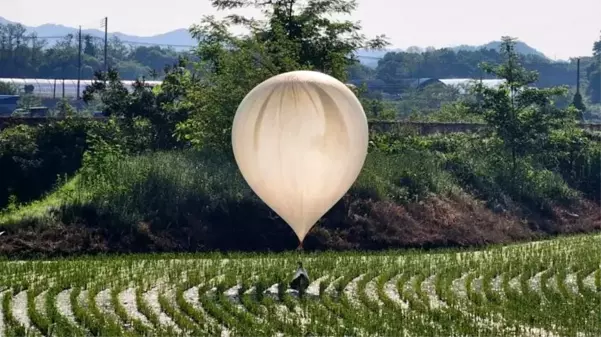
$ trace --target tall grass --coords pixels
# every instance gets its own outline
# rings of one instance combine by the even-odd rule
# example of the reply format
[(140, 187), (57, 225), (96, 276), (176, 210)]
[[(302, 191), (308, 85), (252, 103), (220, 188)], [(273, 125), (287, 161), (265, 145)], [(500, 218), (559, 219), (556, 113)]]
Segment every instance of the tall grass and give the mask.
[(556, 204), (570, 205), (582, 197), (582, 193), (569, 186), (562, 177), (561, 173), (550, 170), (535, 158), (517, 158), (514, 165), (510, 154), (504, 151), (498, 143), (486, 139), (482, 139), (463, 143), (447, 152), (446, 159), (446, 168), (453, 176), (459, 185), (472, 193), (478, 198), (488, 202), (489, 206), (500, 205), (506, 208), (521, 206), (536, 209), (547, 209)]
[[(92, 165), (83, 168), (76, 176), (50, 194), (43, 200), (13, 208), (0, 215), (0, 224), (28, 222), (35, 218), (53, 222), (59, 216), (64, 223), (78, 222), (76, 218), (86, 214), (110, 219), (115, 224), (159, 223), (165, 227), (189, 222), (191, 216), (198, 218), (199, 214), (229, 214), (256, 209), (260, 212), (269, 212), (267, 208), (252, 191), (242, 177), (232, 157), (225, 154), (208, 151), (188, 151), (157, 152), (134, 156), (108, 156), (94, 160)], [(399, 204), (416, 203), (436, 195), (440, 196), (465, 191), (486, 202), (490, 208), (500, 206), (510, 210), (522, 207), (547, 210), (555, 204), (569, 205), (580, 198), (582, 193), (569, 186), (560, 175), (531, 159), (523, 158), (518, 160), (517, 170), (513, 169), (509, 156), (499, 149), (499, 145), (487, 138), (473, 135), (440, 136), (399, 138), (384, 149), (377, 149), (377, 144), (368, 155), (363, 170), (349, 192), (351, 198), (390, 201)], [(229, 219), (245, 219), (243, 214)]]
[(353, 186), (351, 193), (361, 196), (400, 202), (414, 202), (426, 197), (431, 193), (443, 194), (452, 191), (455, 186), (455, 182), (452, 175), (444, 169), (444, 158), (433, 152), (426, 152), (413, 149), (405, 149), (397, 153), (389, 154), (376, 151), (369, 154), (361, 174)]
[(203, 207), (212, 208), (222, 207), (226, 202), (239, 200), (252, 197), (252, 192), (247, 186), (234, 163), (226, 157), (200, 152), (183, 151), (179, 152), (158, 152), (115, 161), (101, 174), (87, 173), (82, 176), (80, 187), (89, 193), (72, 201), (77, 205), (93, 205), (101, 212), (119, 216), (122, 222), (131, 223), (142, 220), (150, 216), (176, 218), (191, 208)]

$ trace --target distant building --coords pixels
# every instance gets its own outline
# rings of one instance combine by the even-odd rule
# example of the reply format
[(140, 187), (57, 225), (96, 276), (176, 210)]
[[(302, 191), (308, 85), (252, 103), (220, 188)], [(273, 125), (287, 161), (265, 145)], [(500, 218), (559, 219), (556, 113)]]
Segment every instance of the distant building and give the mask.
[(447, 86), (455, 87), (459, 89), (461, 93), (465, 93), (468, 88), (477, 84), (481, 82), (483, 86), (490, 88), (498, 88), (507, 81), (503, 79), (481, 79), (483, 80), (477, 79), (439, 79), (438, 81), (442, 83)]
[(439, 80), (434, 78), (419, 78), (415, 79), (410, 79), (406, 80), (407, 85), (412, 88), (415, 88), (420, 89), (425, 87), (428, 86), (436, 84), (441, 84), (443, 83)]
[(42, 106), (40, 107), (30, 107), (29, 110), (29, 116), (32, 117), (44, 117), (48, 116), (49, 108), (47, 107)]
[(383, 81), (379, 79), (371, 79), (369, 80), (350, 80), (345, 84), (349, 85), (353, 85), (358, 88), (363, 86), (364, 85), (366, 86), (367, 90), (372, 91), (383, 91), (388, 87), (386, 83), (386, 82)]
[[(367, 86), (368, 90), (373, 91), (384, 91), (400, 93), (408, 89), (422, 89), (429, 86), (436, 85), (455, 87), (459, 89), (461, 93), (465, 93), (467, 88), (481, 81), (484, 86), (492, 88), (497, 88), (506, 81), (502, 79), (475, 79), (465, 78), (449, 79), (427, 78), (404, 78), (396, 80), (395, 84), (386, 83), (378, 79), (368, 80), (364, 82)], [(358, 86), (362, 85), (361, 81), (355, 80), (350, 81), (351, 84)]]
[(505, 79), (473, 79), (467, 78), (447, 79), (425, 78), (420, 78), (418, 79), (409, 79), (406, 81), (411, 88), (415, 88), (419, 89), (424, 88), (428, 86), (435, 85), (441, 85), (458, 88), (462, 93), (465, 93), (467, 88), (481, 82), (485, 87), (493, 88), (497, 88), (504, 83), (505, 83)]
[(11, 115), (17, 108), (18, 101), (20, 97), (21, 96), (15, 95), (0, 95), (0, 116), (2, 116)]
[[(46, 79), (24, 78), (0, 78), (0, 82), (5, 83), (9, 83), (16, 87), (20, 92), (24, 92), (26, 86), (32, 86), (33, 90), (32, 94), (39, 97), (48, 98), (60, 98), (64, 97), (70, 99), (78, 97), (77, 92), (77, 79)], [(86, 87), (91, 85), (94, 81), (92, 80), (80, 80), (79, 93), (81, 98)], [(132, 91), (135, 81), (127, 80), (123, 80), (121, 81), (128, 90)], [(163, 81), (145, 81), (145, 83), (151, 86), (159, 85)]]

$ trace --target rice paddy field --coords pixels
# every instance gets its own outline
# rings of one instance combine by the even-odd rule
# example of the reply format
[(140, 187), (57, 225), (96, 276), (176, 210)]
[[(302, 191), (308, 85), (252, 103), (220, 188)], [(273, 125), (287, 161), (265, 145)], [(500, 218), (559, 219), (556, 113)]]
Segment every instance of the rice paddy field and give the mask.
[[(601, 336), (601, 235), (584, 235), (475, 251), (392, 251), (376, 253), (295, 253), (250, 255), (241, 254), (133, 255), (45, 261), (0, 261), (0, 336), (497, 336)], [(300, 259), (312, 278), (307, 293), (301, 297), (287, 285)]]

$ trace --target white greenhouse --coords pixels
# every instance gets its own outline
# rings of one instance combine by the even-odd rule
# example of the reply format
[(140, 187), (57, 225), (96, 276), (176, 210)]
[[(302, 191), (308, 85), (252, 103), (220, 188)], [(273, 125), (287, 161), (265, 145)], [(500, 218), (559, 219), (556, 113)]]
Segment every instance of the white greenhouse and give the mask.
[[(48, 98), (59, 98), (63, 97), (72, 99), (78, 97), (77, 93), (78, 83), (77, 79), (44, 79), (22, 78), (0, 78), (0, 82), (11, 84), (18, 90), (18, 94), (23, 94), (25, 91), (27, 86), (32, 86), (33, 90), (32, 94), (39, 97)], [(80, 80), (79, 86), (80, 98), (82, 95), (86, 87), (92, 84), (93, 80)], [(129, 91), (133, 90), (133, 85), (136, 81), (126, 80), (121, 81)], [(163, 81), (144, 81), (149, 85), (153, 86), (161, 84)]]
[(466, 93), (467, 89), (481, 82), (483, 86), (493, 89), (499, 87), (506, 82), (504, 79), (474, 79), (465, 78), (461, 79), (437, 79), (439, 81), (447, 86), (457, 87), (462, 93)]

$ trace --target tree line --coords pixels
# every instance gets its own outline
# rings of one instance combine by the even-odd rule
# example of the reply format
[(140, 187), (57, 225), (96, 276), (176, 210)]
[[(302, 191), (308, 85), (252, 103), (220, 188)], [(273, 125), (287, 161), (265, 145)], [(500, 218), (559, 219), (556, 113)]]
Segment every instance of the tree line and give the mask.
[[(70, 34), (57, 41), (53, 41), (39, 37), (34, 33), (27, 33), (26, 28), (20, 24), (0, 24), (0, 78), (40, 78), (77, 79), (79, 72), (79, 53), (80, 47), (79, 36)], [(117, 37), (113, 37), (108, 41), (107, 52), (107, 62), (109, 66), (116, 68), (124, 79), (135, 79), (141, 77), (159, 77), (166, 65), (175, 64), (182, 53), (170, 48), (155, 46), (129, 46)], [(104, 69), (104, 40), (85, 33), (81, 38), (81, 79), (93, 79), (94, 72)]]
[[(407, 90), (410, 84), (407, 79), (440, 78), (465, 78), (482, 79), (494, 78), (494, 75), (484, 73), (479, 65), (482, 63), (497, 64), (503, 61), (502, 52), (493, 49), (465, 50), (456, 51), (446, 48), (441, 49), (430, 49), (420, 53), (412, 52), (391, 52), (384, 55), (374, 70), (357, 64), (350, 70), (351, 78), (370, 83), (373, 89), (389, 93), (397, 93)], [(562, 61), (556, 62), (538, 55), (530, 54), (520, 54), (519, 58), (524, 67), (539, 73), (539, 77), (533, 85), (540, 87), (548, 87), (566, 85), (572, 87), (576, 87), (577, 59), (573, 58), (566, 62)], [(601, 103), (601, 80), (599, 76), (601, 69), (601, 38), (593, 44), (593, 56), (580, 58), (581, 70), (581, 90), (590, 98), (590, 102), (594, 104)]]
[[(502, 61), (502, 52), (492, 49), (469, 50), (435, 49), (430, 48), (422, 52), (390, 52), (385, 54), (374, 69), (358, 63), (346, 66), (347, 78), (355, 83), (368, 83), (371, 90), (389, 93), (400, 93), (408, 90), (409, 85), (407, 79), (426, 78), (492, 78), (490, 74), (483, 73), (479, 65), (483, 63), (497, 64)], [(25, 78), (78, 78), (79, 36), (68, 35), (51, 45), (49, 41), (27, 33), (25, 27), (19, 24), (0, 25), (0, 77)], [(108, 64), (119, 72), (121, 78), (131, 80), (142, 77), (151, 78), (164, 78), (164, 66), (176, 64), (180, 56), (196, 58), (197, 55), (158, 46), (129, 46), (117, 37), (113, 37), (108, 42)], [(555, 62), (538, 55), (520, 55), (522, 64), (528, 69), (537, 71), (540, 75), (535, 85), (542, 87), (548, 87), (561, 85), (576, 86), (576, 59), (565, 62)], [(601, 39), (593, 44), (593, 57), (581, 57), (581, 87), (587, 101), (594, 104), (601, 103)], [(92, 79), (95, 71), (104, 69), (104, 40), (90, 35), (83, 35), (81, 44), (82, 54), (81, 79)]]

